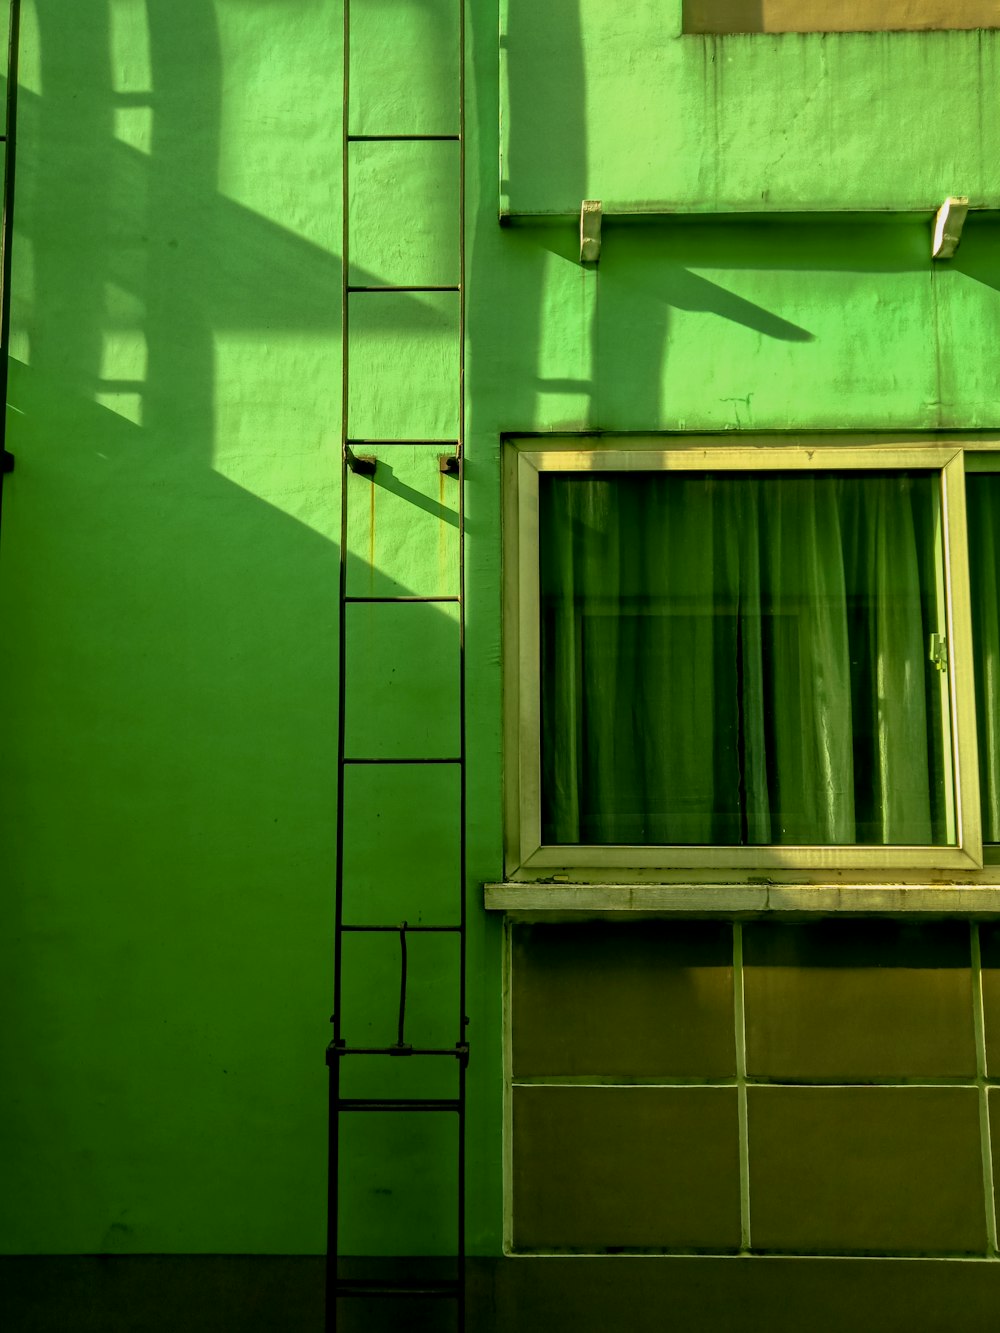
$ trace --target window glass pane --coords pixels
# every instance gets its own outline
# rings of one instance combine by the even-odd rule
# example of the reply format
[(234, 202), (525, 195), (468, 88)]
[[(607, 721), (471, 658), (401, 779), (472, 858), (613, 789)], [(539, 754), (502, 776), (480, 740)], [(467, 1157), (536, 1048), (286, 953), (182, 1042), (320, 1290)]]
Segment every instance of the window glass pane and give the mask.
[(983, 812), (983, 839), (989, 843), (1000, 843), (1000, 572), (1000, 473), (974, 473), (966, 477), (973, 635), (974, 643), (978, 748)]
[(939, 844), (955, 842), (947, 677), (930, 658), (931, 635), (946, 633), (938, 473), (887, 471), (858, 473), (541, 473), (539, 479), (542, 836), (546, 844), (758, 845)]

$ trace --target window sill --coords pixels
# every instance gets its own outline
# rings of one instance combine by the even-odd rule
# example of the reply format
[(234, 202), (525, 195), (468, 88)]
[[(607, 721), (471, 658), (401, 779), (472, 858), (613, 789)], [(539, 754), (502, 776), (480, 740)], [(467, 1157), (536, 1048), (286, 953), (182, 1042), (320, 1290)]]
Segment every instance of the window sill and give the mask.
[(975, 883), (846, 885), (842, 884), (610, 884), (501, 882), (484, 884), (484, 904), (487, 910), (504, 912), (522, 918), (543, 919), (604, 916), (610, 918), (723, 916), (728, 917), (837, 915), (842, 916), (910, 916), (921, 919), (955, 917), (1000, 920), (1000, 884)]

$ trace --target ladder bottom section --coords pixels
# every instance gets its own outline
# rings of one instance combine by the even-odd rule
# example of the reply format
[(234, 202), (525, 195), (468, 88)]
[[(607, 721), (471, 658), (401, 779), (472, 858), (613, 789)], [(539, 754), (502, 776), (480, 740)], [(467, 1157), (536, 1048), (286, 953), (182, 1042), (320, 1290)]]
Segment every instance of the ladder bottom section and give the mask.
[(349, 1056), (384, 1056), (392, 1058), (434, 1056), (446, 1056), (458, 1059), (465, 1066), (468, 1061), (469, 1049), (467, 1044), (461, 1043), (454, 1047), (432, 1048), (413, 1047), (406, 1044), (397, 1044), (387, 1047), (370, 1048), (339, 1046), (334, 1042), (327, 1047), (326, 1062), (328, 1066), (336, 1060)]

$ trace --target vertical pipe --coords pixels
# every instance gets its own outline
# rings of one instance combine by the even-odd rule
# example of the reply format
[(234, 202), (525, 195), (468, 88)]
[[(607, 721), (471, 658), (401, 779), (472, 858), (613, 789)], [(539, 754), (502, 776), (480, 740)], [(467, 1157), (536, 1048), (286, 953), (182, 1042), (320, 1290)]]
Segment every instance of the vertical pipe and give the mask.
[[(4, 178), (2, 208), (0, 219), (0, 453), (4, 451), (6, 440), (6, 410), (9, 369), (9, 348), (15, 176), (20, 6), (20, 0), (10, 0), (6, 102), (6, 141), (4, 147)], [(2, 496), (2, 470), (0, 470), (0, 496)]]
[(458, 1333), (464, 1333), (465, 1327), (465, 1196), (464, 1184), (465, 1174), (465, 1144), (466, 1096), (466, 1063), (464, 1059), (459, 1061), (458, 1118), (458, 1153), (457, 1170), (458, 1176), (457, 1225), (458, 1229), (456, 1262), (459, 1287), (457, 1298), (457, 1323)]
[(460, 248), (459, 289), (459, 405), (458, 438), (459, 469), (458, 482), (459, 605), (460, 817), (460, 915), (461, 934), (459, 1043), (465, 1043), (467, 1021), (466, 1010), (466, 949), (467, 911), (466, 900), (467, 772), (466, 703), (466, 676), (465, 525), (465, 448), (466, 426), (465, 378), (466, 278), (465, 215), (466, 203), (465, 137), (465, 0), (457, 0), (459, 7), (459, 211), (459, 242)]
[(339, 1207), (339, 1118), (337, 1111), (340, 1095), (340, 1057), (336, 1054), (330, 1059), (329, 1072), (328, 1161), (327, 1225), (326, 1289), (325, 1298), (325, 1333), (335, 1333), (337, 1320), (337, 1286), (339, 1242), (338, 1237)]
[[(459, 417), (458, 423), (459, 487), (459, 659), (460, 761), (460, 949), (459, 1044), (464, 1046), (467, 1036), (467, 894), (466, 877), (467, 855), (467, 747), (466, 724), (466, 592), (465, 551), (466, 404), (465, 393), (466, 279), (466, 0), (455, 0), (459, 8), (459, 108), (458, 128), (459, 134)], [(465, 1284), (465, 1208), (466, 1082), (467, 1063), (464, 1055), (459, 1058), (458, 1172), (457, 1191), (457, 1263), (459, 1284), (457, 1321), (459, 1333), (464, 1333), (466, 1301)]]

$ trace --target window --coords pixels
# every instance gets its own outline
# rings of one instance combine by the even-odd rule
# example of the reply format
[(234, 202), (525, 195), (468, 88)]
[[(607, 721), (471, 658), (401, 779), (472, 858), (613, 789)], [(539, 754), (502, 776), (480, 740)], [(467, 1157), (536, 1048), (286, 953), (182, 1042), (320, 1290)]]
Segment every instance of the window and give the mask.
[(895, 441), (710, 443), (704, 437), (686, 441), (520, 441), (507, 454), (508, 872), (541, 878), (563, 870), (607, 875), (623, 870), (972, 870), (982, 866), (982, 840), (1000, 842), (1000, 645), (997, 558), (1000, 554), (1000, 472), (981, 471), (1000, 457), (982, 449), (967, 458), (961, 443)]
[(746, 33), (825, 32), (991, 28), (1000, 26), (1000, 4), (995, 0), (879, 0), (878, 4), (867, 0), (683, 0), (683, 30), (687, 33)]

